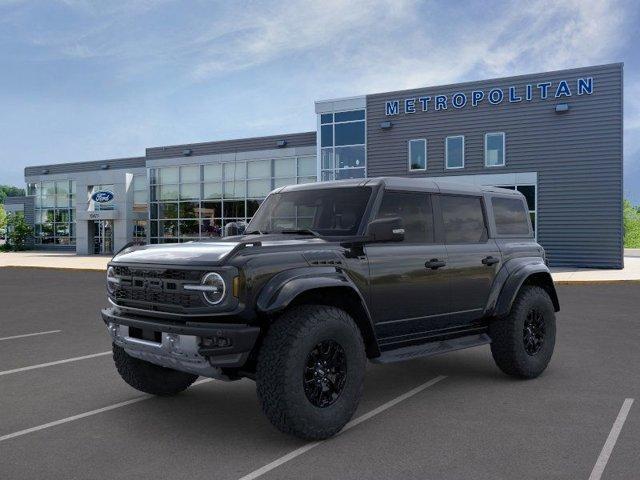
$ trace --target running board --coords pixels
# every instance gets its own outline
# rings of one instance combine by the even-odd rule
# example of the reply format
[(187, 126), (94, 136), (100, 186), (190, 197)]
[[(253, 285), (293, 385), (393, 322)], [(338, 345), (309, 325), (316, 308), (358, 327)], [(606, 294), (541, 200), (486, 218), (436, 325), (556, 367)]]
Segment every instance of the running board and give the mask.
[(402, 361), (420, 357), (426, 357), (491, 343), (490, 337), (486, 334), (476, 334), (452, 339), (439, 341), (399, 348), (394, 350), (385, 351), (378, 357), (371, 359), (372, 362), (384, 364)]

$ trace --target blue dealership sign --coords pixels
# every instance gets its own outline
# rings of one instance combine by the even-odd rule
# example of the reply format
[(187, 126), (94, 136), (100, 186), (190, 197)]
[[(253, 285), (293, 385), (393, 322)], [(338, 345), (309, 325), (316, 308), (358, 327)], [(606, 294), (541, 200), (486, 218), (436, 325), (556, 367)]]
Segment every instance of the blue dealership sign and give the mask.
[(98, 191), (94, 193), (93, 193), (91, 197), (92, 200), (97, 203), (108, 203), (112, 201), (113, 201), (114, 197), (115, 196), (113, 192), (109, 191)]
[(494, 105), (498, 105), (504, 101), (509, 103), (530, 102), (535, 99), (544, 100), (551, 98), (559, 99), (576, 95), (591, 95), (594, 90), (594, 84), (593, 77), (582, 77), (573, 82), (562, 80), (556, 83), (546, 82), (516, 86), (498, 87), (482, 90), (464, 91), (456, 92), (450, 95), (443, 95), (423, 96), (401, 99), (389, 100), (385, 102), (385, 115), (390, 116), (401, 114), (414, 114), (419, 112), (446, 110), (450, 107), (457, 109), (461, 109), (468, 105), (476, 107), (484, 102)]

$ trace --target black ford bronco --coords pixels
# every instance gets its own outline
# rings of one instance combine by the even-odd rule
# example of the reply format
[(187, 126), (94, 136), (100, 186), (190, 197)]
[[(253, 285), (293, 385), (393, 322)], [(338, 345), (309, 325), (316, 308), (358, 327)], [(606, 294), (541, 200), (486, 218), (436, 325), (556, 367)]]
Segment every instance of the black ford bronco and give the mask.
[(186, 389), (200, 376), (225, 380), (254, 379), (263, 412), (278, 429), (308, 439), (323, 439), (337, 433), (351, 418), (362, 394), (366, 361), (389, 363), (488, 344), (499, 369), (510, 375), (528, 379), (541, 375), (551, 358), (555, 341), (555, 316), (559, 303), (542, 247), (535, 242), (525, 198), (519, 192), (498, 188), (476, 187), (426, 179), (378, 178), (289, 186), (273, 191), (262, 204), (242, 235), (216, 241), (129, 247), (115, 255), (108, 267), (107, 288), (111, 307), (101, 312), (113, 342), (113, 354), (118, 373), (134, 388), (156, 395), (173, 395)]

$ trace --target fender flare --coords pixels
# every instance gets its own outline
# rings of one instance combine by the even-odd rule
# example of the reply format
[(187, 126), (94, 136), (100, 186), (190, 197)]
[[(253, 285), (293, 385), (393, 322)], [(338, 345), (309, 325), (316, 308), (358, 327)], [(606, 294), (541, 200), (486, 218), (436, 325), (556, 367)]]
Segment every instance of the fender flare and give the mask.
[(347, 288), (357, 295), (361, 307), (366, 318), (361, 321), (355, 320), (362, 333), (369, 357), (379, 356), (380, 352), (372, 318), (366, 301), (353, 281), (341, 270), (334, 267), (302, 267), (281, 272), (277, 274), (265, 285), (257, 296), (256, 305), (259, 312), (265, 314), (274, 314), (286, 309), (297, 297), (307, 291), (328, 288)]
[(539, 277), (538, 283), (548, 292), (554, 307), (554, 311), (559, 311), (559, 302), (551, 274), (549, 268), (544, 264), (540, 258), (524, 258), (520, 259), (513, 259), (506, 263), (503, 268), (508, 276), (498, 285), (494, 285), (494, 290), (497, 294), (492, 293), (490, 297), (495, 299), (495, 306), (493, 310), (493, 316), (503, 316), (508, 314), (514, 302), (516, 297), (525, 281), (533, 275)]

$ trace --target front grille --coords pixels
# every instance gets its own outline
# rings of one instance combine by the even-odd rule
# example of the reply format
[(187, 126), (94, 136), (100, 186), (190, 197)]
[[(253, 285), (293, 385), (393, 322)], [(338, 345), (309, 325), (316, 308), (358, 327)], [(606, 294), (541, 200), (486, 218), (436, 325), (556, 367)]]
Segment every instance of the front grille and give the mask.
[(187, 309), (200, 308), (206, 306), (199, 292), (184, 291), (182, 283), (198, 283), (202, 276), (203, 272), (188, 270), (145, 268), (135, 268), (123, 266), (114, 266), (115, 274), (120, 281), (116, 284), (113, 296), (117, 302), (125, 305), (135, 301), (132, 305), (149, 304), (153, 310), (163, 306), (175, 306)]

